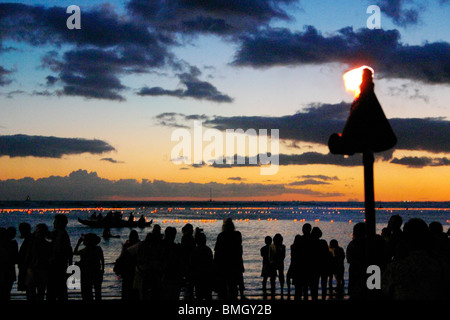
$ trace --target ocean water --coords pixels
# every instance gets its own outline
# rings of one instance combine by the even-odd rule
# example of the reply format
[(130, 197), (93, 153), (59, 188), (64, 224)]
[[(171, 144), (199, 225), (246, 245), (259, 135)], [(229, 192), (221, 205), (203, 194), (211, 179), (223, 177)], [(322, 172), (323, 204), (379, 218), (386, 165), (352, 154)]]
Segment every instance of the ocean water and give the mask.
[[(352, 229), (356, 223), (364, 221), (364, 204), (345, 202), (340, 203), (322, 202), (313, 203), (237, 202), (163, 202), (157, 203), (147, 202), (36, 202), (32, 203), (18, 202), (2, 202), (0, 206), (0, 227), (14, 226), (17, 230), (20, 222), (29, 222), (33, 229), (39, 223), (46, 223), (52, 231), (54, 216), (59, 213), (67, 214), (69, 222), (67, 228), (73, 248), (81, 235), (90, 232), (102, 236), (102, 229), (93, 229), (78, 223), (78, 218), (88, 219), (93, 212), (102, 212), (104, 216), (110, 210), (121, 211), (126, 219), (131, 211), (137, 219), (143, 214), (147, 220), (153, 219), (153, 223), (161, 226), (163, 231), (168, 225), (177, 228), (176, 243), (181, 241), (181, 228), (187, 223), (203, 229), (207, 237), (207, 245), (214, 249), (216, 239), (221, 230), (223, 219), (229, 217), (233, 219), (237, 230), (241, 231), (243, 238), (245, 295), (252, 300), (262, 298), (261, 272), (262, 260), (259, 249), (264, 245), (264, 237), (268, 235), (273, 236), (278, 232), (283, 236), (286, 247), (285, 273), (290, 265), (290, 247), (296, 235), (301, 233), (302, 225), (307, 222), (322, 229), (323, 237), (327, 242), (335, 238), (344, 251), (352, 238)], [(414, 217), (419, 217), (428, 222), (437, 221), (442, 223), (446, 232), (450, 226), (450, 202), (401, 202), (377, 204), (376, 217), (378, 234), (386, 225), (391, 215), (396, 214), (401, 216), (405, 222)], [(103, 299), (113, 299), (120, 298), (122, 280), (113, 273), (114, 263), (120, 252), (123, 244), (128, 238), (130, 228), (111, 229), (112, 234), (120, 236), (119, 238), (102, 239), (100, 244), (104, 253), (106, 266), (102, 288)], [(141, 240), (151, 231), (151, 228), (136, 228)], [(15, 284), (12, 291), (12, 299), (25, 299), (23, 293), (17, 292)], [(70, 299), (80, 299), (80, 290), (69, 290)], [(345, 282), (348, 283), (348, 263), (345, 264)], [(20, 247), (21, 241), (18, 231), (16, 239)], [(74, 260), (79, 260), (75, 255)], [(277, 282), (277, 294), (279, 289)]]

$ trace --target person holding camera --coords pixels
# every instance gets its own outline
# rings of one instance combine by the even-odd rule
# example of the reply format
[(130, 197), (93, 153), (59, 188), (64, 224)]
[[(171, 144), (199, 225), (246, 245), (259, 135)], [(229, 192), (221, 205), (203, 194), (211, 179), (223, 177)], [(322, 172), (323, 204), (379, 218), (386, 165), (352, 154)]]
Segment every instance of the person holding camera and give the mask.
[[(81, 272), (81, 291), (83, 300), (93, 300), (93, 288), (95, 292), (95, 300), (101, 300), (101, 287), (103, 278), (105, 262), (102, 248), (99, 245), (101, 238), (91, 232), (80, 237), (74, 250), (74, 255), (79, 255), (80, 259), (79, 264)], [(85, 248), (79, 250), (79, 246), (83, 241)]]

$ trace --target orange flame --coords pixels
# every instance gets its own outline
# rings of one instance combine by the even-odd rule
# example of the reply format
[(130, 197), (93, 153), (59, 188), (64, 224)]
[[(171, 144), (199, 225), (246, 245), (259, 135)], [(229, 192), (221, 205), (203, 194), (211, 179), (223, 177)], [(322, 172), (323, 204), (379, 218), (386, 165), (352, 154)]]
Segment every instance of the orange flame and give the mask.
[(345, 85), (347, 91), (350, 91), (354, 93), (355, 98), (359, 97), (360, 91), (360, 87), (362, 80), (363, 70), (367, 68), (368, 69), (372, 71), (374, 74), (374, 70), (370, 67), (366, 66), (361, 66), (361, 67), (351, 70), (345, 73), (343, 76), (344, 81)]

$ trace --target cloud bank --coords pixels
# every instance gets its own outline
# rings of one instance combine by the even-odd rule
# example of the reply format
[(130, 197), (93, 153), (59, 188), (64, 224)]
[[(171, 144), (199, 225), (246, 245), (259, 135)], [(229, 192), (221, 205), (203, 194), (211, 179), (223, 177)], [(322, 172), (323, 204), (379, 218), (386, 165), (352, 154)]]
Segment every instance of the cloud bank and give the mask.
[(133, 179), (110, 180), (99, 177), (96, 172), (87, 172), (85, 169), (71, 172), (68, 176), (53, 176), (36, 179), (31, 178), (0, 180), (0, 194), (3, 200), (22, 200), (27, 195), (36, 200), (97, 200), (120, 199), (146, 199), (169, 198), (178, 199), (182, 197), (188, 197), (202, 199), (209, 198), (210, 190), (214, 191), (214, 198), (221, 198), (271, 196), (286, 194), (309, 195), (320, 197), (330, 197), (341, 196), (341, 193), (325, 193), (303, 188), (290, 188), (283, 184), (237, 183), (196, 183), (192, 182), (176, 183), (159, 180), (152, 181), (144, 179), (140, 181)]

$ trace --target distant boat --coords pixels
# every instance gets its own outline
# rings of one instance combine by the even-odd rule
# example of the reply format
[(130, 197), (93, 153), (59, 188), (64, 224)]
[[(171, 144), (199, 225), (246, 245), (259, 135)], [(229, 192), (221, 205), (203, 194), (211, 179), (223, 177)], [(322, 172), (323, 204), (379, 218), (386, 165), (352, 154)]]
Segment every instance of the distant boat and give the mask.
[(27, 193), (27, 196), (25, 200), (23, 201), (22, 205), (27, 208), (34, 207), (38, 207), (38, 203), (35, 202), (31, 200), (29, 193), (28, 195)]
[(122, 220), (114, 221), (94, 220), (84, 219), (78, 218), (78, 221), (82, 224), (88, 226), (92, 228), (103, 228), (107, 227), (112, 228), (125, 228), (123, 227), (133, 228), (137, 227), (139, 228), (143, 228), (151, 226), (153, 220), (152, 220), (148, 222), (144, 221), (138, 221), (140, 220), (134, 221)]

